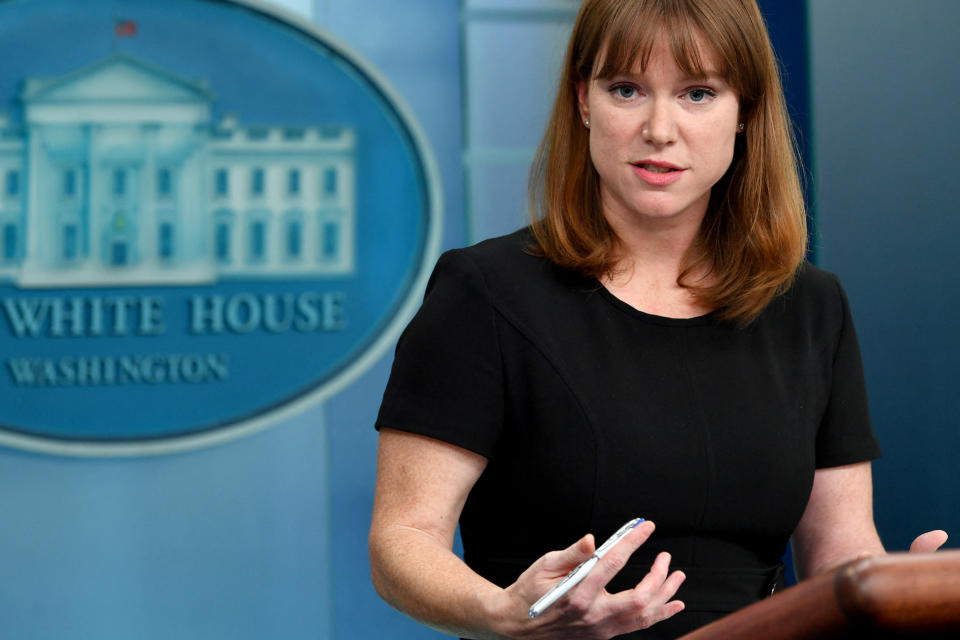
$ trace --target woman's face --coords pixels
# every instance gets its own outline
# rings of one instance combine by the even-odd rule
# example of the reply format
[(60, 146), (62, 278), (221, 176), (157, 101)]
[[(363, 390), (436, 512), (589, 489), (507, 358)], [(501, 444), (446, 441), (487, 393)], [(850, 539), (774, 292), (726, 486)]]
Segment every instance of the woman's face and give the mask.
[(703, 56), (706, 77), (688, 77), (676, 64), (667, 46), (661, 40), (653, 49), (645, 71), (637, 66), (631, 73), (608, 79), (595, 79), (579, 84), (578, 97), (581, 116), (589, 119), (591, 157), (600, 179), (601, 201), (605, 217), (614, 229), (638, 223), (686, 221), (698, 226), (708, 206), (711, 189), (727, 170), (732, 160), (738, 124), (739, 101), (735, 91), (714, 71), (717, 67), (711, 54)]

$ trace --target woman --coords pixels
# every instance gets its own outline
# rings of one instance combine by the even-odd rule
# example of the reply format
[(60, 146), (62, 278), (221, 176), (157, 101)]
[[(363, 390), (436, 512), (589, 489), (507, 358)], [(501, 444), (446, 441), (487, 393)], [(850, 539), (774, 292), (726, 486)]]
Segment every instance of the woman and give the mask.
[[(532, 176), (535, 221), (529, 230), (443, 255), (430, 282), (422, 308), (401, 339), (377, 424), (381, 431), (377, 487), (370, 543), (374, 584), (392, 605), (431, 626), (466, 637), (605, 638), (636, 632), (641, 638), (675, 637), (770, 594), (782, 578), (779, 560), (792, 534), (798, 570), (809, 576), (866, 553), (883, 552), (872, 518), (870, 460), (880, 454), (869, 423), (859, 352), (845, 295), (834, 277), (804, 263), (805, 217), (789, 126), (769, 38), (754, 0), (586, 0), (574, 26), (554, 110)], [(648, 518), (600, 560), (587, 578), (535, 619), (527, 615), (529, 607), (596, 548), (592, 532), (605, 537), (635, 515)], [(935, 531), (914, 543), (920, 550), (935, 549), (946, 535)], [(459, 520), (466, 561), (450, 551)]]

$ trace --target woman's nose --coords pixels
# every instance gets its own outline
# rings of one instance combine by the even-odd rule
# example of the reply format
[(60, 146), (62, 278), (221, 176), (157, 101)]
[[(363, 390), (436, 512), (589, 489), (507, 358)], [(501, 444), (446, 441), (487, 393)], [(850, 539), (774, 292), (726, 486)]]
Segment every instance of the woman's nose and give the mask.
[(641, 135), (647, 143), (656, 146), (661, 146), (669, 144), (676, 140), (677, 132), (677, 125), (673, 111), (673, 106), (666, 100), (656, 98), (650, 101), (649, 108), (646, 112), (644, 121), (641, 128)]

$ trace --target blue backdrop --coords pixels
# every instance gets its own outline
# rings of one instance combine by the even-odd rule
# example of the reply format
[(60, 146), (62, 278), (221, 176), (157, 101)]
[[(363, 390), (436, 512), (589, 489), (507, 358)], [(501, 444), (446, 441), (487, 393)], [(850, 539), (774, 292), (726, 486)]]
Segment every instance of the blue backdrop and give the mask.
[[(75, 459), (0, 449), (1, 565), (7, 578), (0, 583), (0, 636), (12, 638), (434, 638), (437, 634), (406, 619), (378, 599), (369, 582), (366, 548), (375, 468), (376, 435), (372, 426), (390, 363), (389, 354), (331, 400), (258, 435), (200, 451), (142, 459)], [(916, 533), (935, 526), (960, 531), (954, 452), (960, 447), (953, 369), (960, 350), (950, 322), (960, 309), (956, 251), (958, 186), (954, 174), (960, 146), (956, 117), (960, 83), (950, 64), (960, 58), (956, 36), (960, 6), (951, 0), (848, 0), (764, 3), (788, 71), (786, 82), (797, 115), (809, 114), (808, 160), (813, 178), (812, 200), (817, 216), (817, 260), (840, 275), (850, 296), (863, 349), (873, 416), (886, 456), (875, 464), (878, 524), (886, 543), (902, 549)], [(391, 81), (419, 119), (438, 159), (445, 198), (444, 247), (461, 246), (468, 238), (465, 210), (475, 201), (463, 188), (463, 83), (461, 5), (433, 0), (316, 0), (313, 18), (365, 55)], [(541, 112), (544, 96), (529, 90), (524, 96), (508, 91), (512, 107)], [(540, 17), (555, 26), (571, 3), (542, 1), (556, 12)], [(503, 86), (480, 86), (473, 91), (507, 92)]]

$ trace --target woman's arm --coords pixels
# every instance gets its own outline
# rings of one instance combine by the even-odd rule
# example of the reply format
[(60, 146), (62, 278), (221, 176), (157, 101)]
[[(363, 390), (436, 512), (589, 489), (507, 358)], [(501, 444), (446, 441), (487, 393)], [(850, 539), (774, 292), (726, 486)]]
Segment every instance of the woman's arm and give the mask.
[[(795, 564), (798, 577), (803, 578), (830, 570), (857, 558), (884, 552), (873, 518), (871, 465), (868, 461), (839, 467), (819, 469), (815, 472), (813, 487), (808, 504), (792, 539)], [(920, 535), (911, 546), (911, 551), (918, 552), (934, 551), (946, 541), (947, 533), (937, 530)]]
[(477, 454), (430, 438), (383, 428), (379, 440), (377, 481), (369, 543), (373, 583), (379, 594), (392, 605), (414, 618), (444, 631), (459, 634), (469, 629), (477, 629), (483, 620), (482, 604), (494, 594), (496, 587), (471, 571), (452, 551), (456, 526), (467, 495), (486, 466), (486, 459)]
[(594, 539), (588, 535), (564, 550), (551, 552), (539, 559), (511, 586), (503, 590), (472, 571), (452, 551), (455, 528), (468, 494), (487, 464), (482, 456), (430, 438), (384, 428), (380, 435), (376, 492), (369, 543), (373, 583), (381, 596), (404, 613), (441, 631), (472, 638), (528, 637), (533, 638), (607, 638), (651, 625), (683, 609), (682, 602), (670, 601), (684, 578), (681, 572), (669, 574), (669, 556), (661, 553), (650, 572), (633, 590), (609, 595), (603, 587), (623, 567), (631, 553), (653, 533), (653, 523), (642, 523), (620, 542), (569, 595), (534, 620), (526, 614), (531, 604), (571, 569), (594, 553)]
[(873, 518), (871, 466), (869, 462), (816, 470), (812, 490), (806, 509), (792, 538), (795, 567), (799, 579), (806, 578), (836, 567), (861, 555), (884, 552)]

